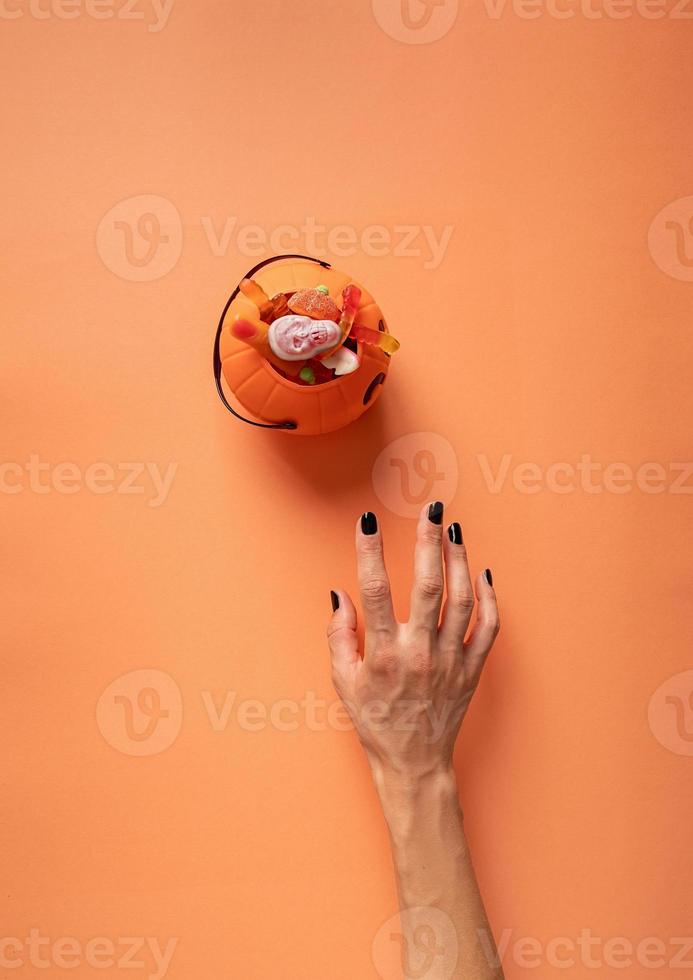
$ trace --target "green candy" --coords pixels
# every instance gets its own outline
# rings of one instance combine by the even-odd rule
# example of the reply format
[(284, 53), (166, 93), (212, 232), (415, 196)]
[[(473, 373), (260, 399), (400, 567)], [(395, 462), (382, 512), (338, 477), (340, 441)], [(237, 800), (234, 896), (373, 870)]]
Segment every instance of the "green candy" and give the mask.
[(329, 289), (327, 286), (323, 285), (318, 285), (316, 288), (317, 291), (325, 295), (329, 295)]
[(315, 383), (315, 375), (313, 370), (310, 366), (306, 366), (301, 369), (299, 375), (300, 379), (307, 383), (311, 385)]

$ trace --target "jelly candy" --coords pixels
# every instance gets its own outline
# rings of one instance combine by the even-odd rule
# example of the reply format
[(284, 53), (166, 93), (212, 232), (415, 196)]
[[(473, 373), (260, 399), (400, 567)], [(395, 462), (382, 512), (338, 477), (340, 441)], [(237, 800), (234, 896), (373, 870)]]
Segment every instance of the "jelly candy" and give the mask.
[(316, 320), (309, 317), (290, 314), (274, 320), (268, 330), (267, 340), (274, 354), (283, 361), (303, 361), (334, 349), (340, 342), (341, 337), (338, 325), (333, 320)]
[(347, 337), (353, 324), (356, 313), (358, 309), (361, 297), (361, 290), (352, 283), (344, 288), (342, 295), (343, 299), (343, 303), (342, 310), (339, 322), (339, 326), (342, 333), (342, 341)]
[(336, 376), (340, 376), (352, 373), (359, 367), (361, 358), (346, 346), (342, 346), (321, 360), (323, 365), (334, 370)]
[(239, 283), (239, 288), (243, 295), (258, 307), (261, 319), (270, 322), (274, 319), (285, 314), (288, 308), (286, 298), (283, 294), (279, 294), (271, 300), (255, 280), (246, 278)]
[(265, 318), (273, 309), (273, 303), (264, 291), (255, 280), (245, 278), (239, 283), (239, 288), (243, 295), (258, 307), (261, 318)]
[(258, 318), (252, 319), (245, 317), (237, 316), (231, 325), (230, 330), (232, 335), (254, 349), (276, 367), (286, 374), (293, 375), (297, 374), (305, 364), (306, 358), (294, 359), (290, 362), (276, 355), (269, 342), (269, 325)]
[(400, 344), (392, 335), (356, 324), (351, 328), (350, 337), (365, 344), (378, 347), (390, 355), (394, 353), (399, 349)]
[(294, 293), (288, 301), (288, 308), (294, 313), (310, 317), (317, 320), (329, 320), (340, 321), (340, 310), (327, 293), (323, 291), (326, 287), (313, 289), (309, 288), (301, 289)]

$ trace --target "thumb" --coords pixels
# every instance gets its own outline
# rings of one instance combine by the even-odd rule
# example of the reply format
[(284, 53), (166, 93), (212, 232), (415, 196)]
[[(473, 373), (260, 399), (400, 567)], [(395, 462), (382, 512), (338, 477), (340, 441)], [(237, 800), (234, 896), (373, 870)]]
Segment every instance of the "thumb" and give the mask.
[(352, 669), (359, 660), (358, 640), (356, 631), (357, 621), (356, 610), (350, 597), (346, 592), (339, 590), (331, 592), (333, 612), (327, 628), (327, 635), (331, 655), (333, 670), (342, 675)]

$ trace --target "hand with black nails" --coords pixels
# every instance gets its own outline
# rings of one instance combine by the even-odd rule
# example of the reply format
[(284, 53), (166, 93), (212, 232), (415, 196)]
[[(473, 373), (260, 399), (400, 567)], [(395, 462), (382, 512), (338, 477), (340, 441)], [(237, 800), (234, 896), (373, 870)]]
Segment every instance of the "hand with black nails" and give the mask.
[(473, 586), (461, 526), (456, 522), (443, 529), (443, 504), (437, 501), (424, 508), (418, 520), (409, 619), (403, 624), (395, 619), (380, 529), (374, 513), (363, 513), (356, 528), (356, 549), (365, 634), (364, 650), (359, 649), (356, 608), (345, 590), (331, 592), (333, 612), (328, 629), (334, 684), (349, 713), (368, 758), (390, 832), (402, 909), (409, 911), (402, 923), (405, 934), (426, 923), (425, 909), (434, 906), (448, 914), (456, 929), (458, 952), (454, 973), (444, 958), (424, 976), (429, 980), (446, 977), (498, 980), (503, 975), (495, 951), (467, 847), (452, 760), (455, 741), (499, 629), (498, 609), (490, 569), (477, 575)]

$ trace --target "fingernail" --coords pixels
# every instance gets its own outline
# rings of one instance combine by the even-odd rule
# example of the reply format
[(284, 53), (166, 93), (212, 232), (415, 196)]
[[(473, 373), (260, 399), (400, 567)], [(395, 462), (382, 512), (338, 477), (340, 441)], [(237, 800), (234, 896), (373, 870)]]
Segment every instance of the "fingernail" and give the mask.
[(376, 515), (372, 512), (365, 512), (361, 518), (361, 530), (364, 535), (372, 535), (377, 532), (378, 526)]
[(460, 524), (457, 522), (453, 522), (448, 528), (448, 535), (451, 542), (458, 545), (462, 544), (462, 533)]
[(436, 525), (441, 525), (443, 516), (444, 505), (441, 501), (437, 501), (430, 504), (428, 510), (428, 518), (430, 522)]
[(493, 578), (492, 573), (490, 568), (486, 568), (484, 572), (484, 576), (489, 586), (493, 587)]
[(334, 590), (330, 590), (330, 594), (332, 609), (333, 612), (337, 610), (340, 604), (338, 594)]

